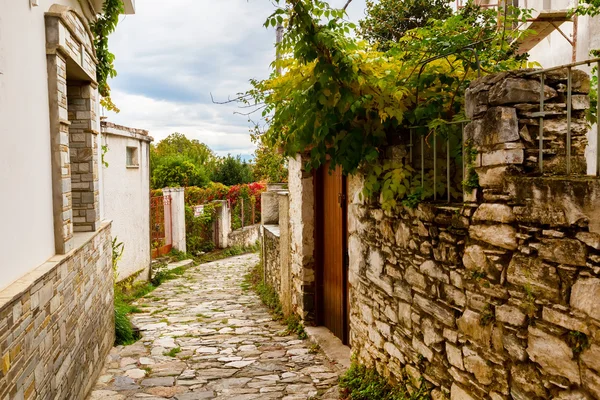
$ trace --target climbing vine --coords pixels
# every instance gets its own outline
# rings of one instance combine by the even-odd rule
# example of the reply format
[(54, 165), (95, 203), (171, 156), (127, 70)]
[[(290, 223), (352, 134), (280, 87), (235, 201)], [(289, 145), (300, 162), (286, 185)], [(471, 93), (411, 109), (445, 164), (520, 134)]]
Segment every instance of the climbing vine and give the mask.
[(119, 20), (119, 16), (124, 12), (123, 0), (105, 0), (103, 4), (103, 13), (99, 15), (96, 21), (91, 24), (91, 29), (94, 35), (94, 43), (96, 51), (96, 56), (98, 60), (97, 71), (98, 90), (102, 98), (100, 102), (103, 107), (111, 111), (119, 112), (119, 110), (112, 101), (111, 96), (111, 90), (107, 79), (116, 77), (117, 73), (114, 67), (114, 54), (109, 51), (108, 42), (108, 38), (115, 30)]
[[(410, 30), (386, 51), (382, 52), (353, 36), (354, 25), (343, 20), (344, 11), (330, 8), (326, 2), (315, 0), (278, 0), (280, 6), (266, 22), (266, 26), (284, 25), (286, 31), (278, 49), (281, 57), (272, 64), (275, 71), (279, 67), (286, 72), (281, 75), (274, 72), (270, 78), (262, 81), (252, 80), (253, 88), (238, 97), (245, 107), (255, 106), (268, 126), (263, 139), (271, 148), (280, 148), (287, 157), (304, 151), (310, 154), (307, 169), (317, 168), (329, 159), (332, 167), (340, 165), (346, 175), (360, 170), (365, 176), (364, 195), (371, 197), (377, 195), (383, 209), (391, 209), (407, 198), (418, 196), (424, 198), (438, 190), (430, 179), (420, 179), (407, 163), (386, 161), (382, 151), (399, 137), (406, 138), (411, 126), (423, 126), (422, 136), (441, 135), (448, 121), (464, 119), (464, 91), (479, 74), (518, 68), (524, 65), (525, 56), (517, 56), (509, 41), (509, 34), (500, 29), (495, 11), (481, 9), (471, 5), (444, 20), (432, 21), (427, 26)], [(499, 25), (509, 26), (528, 17), (527, 10), (511, 9)], [(511, 33), (511, 42), (516, 33)]]

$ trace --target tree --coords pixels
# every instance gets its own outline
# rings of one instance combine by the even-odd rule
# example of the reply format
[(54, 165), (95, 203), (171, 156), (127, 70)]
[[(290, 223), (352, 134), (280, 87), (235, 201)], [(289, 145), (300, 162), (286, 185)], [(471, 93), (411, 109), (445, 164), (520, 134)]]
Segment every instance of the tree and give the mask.
[(430, 20), (444, 20), (452, 15), (452, 10), (449, 4), (451, 0), (381, 0), (377, 2), (373, 0), (367, 0), (366, 5), (366, 17), (359, 22), (360, 27), (359, 32), (364, 38), (372, 44), (378, 44), (380, 50), (384, 51), (387, 50), (410, 30), (412, 29), (426, 26)]
[(240, 155), (234, 157), (229, 154), (227, 156), (220, 159), (216, 162), (212, 172), (212, 180), (215, 182), (219, 182), (225, 185), (229, 186), (253, 182), (253, 175), (251, 165), (241, 159)]
[(272, 183), (287, 182), (288, 178), (287, 158), (274, 149), (270, 147), (264, 142), (263, 137), (264, 133), (257, 129), (251, 134), (252, 141), (256, 143), (257, 147), (254, 153), (254, 165), (253, 172), (255, 180), (260, 181), (264, 181)]
[(207, 167), (214, 163), (216, 157), (213, 151), (206, 145), (195, 139), (191, 140), (189, 139), (183, 134), (175, 132), (162, 140), (155, 146), (155, 154), (160, 157), (176, 155), (182, 155), (188, 158), (197, 165), (201, 165)]
[(197, 165), (190, 159), (183, 155), (174, 155), (162, 158), (160, 164), (154, 168), (151, 179), (152, 187), (155, 189), (167, 187), (181, 187), (194, 186), (203, 187), (209, 184), (209, 180), (208, 175), (203, 167)]

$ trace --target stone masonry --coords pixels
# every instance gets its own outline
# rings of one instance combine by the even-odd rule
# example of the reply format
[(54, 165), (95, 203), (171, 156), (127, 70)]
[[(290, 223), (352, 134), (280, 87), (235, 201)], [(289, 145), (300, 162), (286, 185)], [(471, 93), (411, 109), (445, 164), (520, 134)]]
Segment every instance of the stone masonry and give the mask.
[(0, 293), (0, 354), (1, 360), (0, 383), (0, 399), (84, 399), (100, 373), (102, 362), (114, 343), (114, 322), (111, 237), (110, 223), (99, 226), (98, 232), (78, 234), (74, 240), (76, 249), (64, 256), (56, 256), (23, 277)]
[[(467, 96), (467, 111), (474, 119), (466, 130), (477, 151), (474, 167), (481, 187), (469, 197), (472, 201), (454, 205), (421, 204), (415, 209), (403, 208), (391, 214), (359, 197), (363, 183), (358, 175), (348, 180), (349, 274), (351, 346), (361, 362), (374, 366), (383, 374), (396, 380), (404, 379), (414, 386), (429, 385), (433, 399), (600, 399), (600, 226), (597, 213), (600, 208), (600, 181), (591, 177), (529, 176), (537, 167), (535, 120), (528, 115), (539, 100), (539, 80), (524, 79), (520, 73), (506, 73), (483, 78), (472, 84)], [(548, 119), (545, 124), (544, 158), (550, 174), (564, 173), (565, 152), (564, 75), (561, 71), (547, 77)], [(582, 118), (588, 103), (589, 79), (575, 72), (573, 143), (573, 165), (575, 173), (582, 170), (585, 135)]]

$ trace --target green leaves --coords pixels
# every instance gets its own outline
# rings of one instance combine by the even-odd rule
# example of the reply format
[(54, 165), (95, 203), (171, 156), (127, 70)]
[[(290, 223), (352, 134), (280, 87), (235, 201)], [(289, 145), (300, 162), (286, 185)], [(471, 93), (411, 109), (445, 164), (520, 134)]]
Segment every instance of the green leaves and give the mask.
[[(451, 139), (452, 149), (461, 148), (447, 122), (464, 117), (464, 93), (470, 82), (478, 76), (474, 52), (478, 55), (481, 71), (495, 72), (520, 67), (523, 58), (516, 57), (507, 40), (512, 35), (498, 35), (496, 12), (468, 6), (455, 15), (448, 11), (446, 0), (430, 2), (420, 0), (382, 1), (383, 6), (376, 11), (372, 2), (368, 7), (374, 19), (396, 18), (383, 13), (396, 12), (416, 23), (401, 29), (401, 33), (383, 47), (362, 41), (353, 36), (355, 26), (343, 20), (344, 10), (333, 9), (325, 2), (316, 0), (279, 0), (280, 7), (266, 20), (265, 27), (281, 24), (286, 30), (278, 49), (280, 60), (273, 64), (286, 72), (282, 76), (275, 73), (264, 81), (251, 81), (254, 88), (242, 95), (244, 105), (251, 103), (262, 106), (263, 124), (266, 128), (260, 142), (272, 149), (281, 148), (285, 156), (294, 156), (299, 152), (311, 152), (306, 168), (317, 168), (329, 159), (333, 166), (340, 165), (346, 175), (360, 170), (365, 176), (364, 196), (378, 199), (385, 209), (391, 210), (405, 200), (415, 201), (445, 192), (444, 185), (428, 171), (422, 179), (402, 158), (390, 163), (381, 151), (391, 144), (388, 139), (400, 135), (405, 142), (411, 127), (422, 126), (426, 134)], [(510, 11), (505, 24), (509, 26), (526, 13)], [(395, 3), (402, 3), (399, 7), (388, 8)]]
[(108, 36), (115, 31), (118, 22), (119, 16), (124, 13), (124, 6), (122, 0), (105, 0), (103, 4), (103, 13), (99, 15), (96, 21), (91, 23), (90, 27), (94, 36), (94, 44), (98, 63), (96, 69), (96, 76), (98, 83), (98, 91), (103, 98), (101, 101), (101, 105), (108, 109), (119, 113), (119, 109), (113, 103), (110, 97), (110, 87), (107, 82), (109, 78), (113, 78), (118, 75), (114, 67), (114, 54), (109, 51), (108, 44)]

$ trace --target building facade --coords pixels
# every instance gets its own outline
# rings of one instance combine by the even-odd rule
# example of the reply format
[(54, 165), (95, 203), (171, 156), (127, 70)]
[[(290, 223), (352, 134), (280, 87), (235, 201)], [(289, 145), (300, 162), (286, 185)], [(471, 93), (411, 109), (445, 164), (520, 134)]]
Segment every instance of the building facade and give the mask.
[(123, 243), (123, 253), (118, 265), (118, 282), (135, 274), (135, 279), (148, 280), (151, 259), (150, 248), (150, 202), (149, 193), (150, 171), (149, 158), (150, 144), (153, 139), (148, 135), (148, 131), (121, 126), (105, 121), (101, 121), (101, 195), (100, 204), (101, 214), (104, 218), (112, 221), (112, 235), (118, 243)]
[[(0, 182), (4, 188), (0, 202), (0, 245), (4, 258), (0, 265), (0, 398), (17, 399), (55, 398), (60, 399), (83, 399), (96, 379), (105, 356), (113, 344), (114, 326), (111, 236), (111, 224), (102, 217), (100, 205), (99, 100), (96, 78), (96, 58), (90, 24), (101, 10), (102, 1), (55, 0), (1, 0), (0, 5), (0, 129), (2, 140), (0, 148)], [(133, 2), (125, 0), (127, 12), (133, 13)]]

